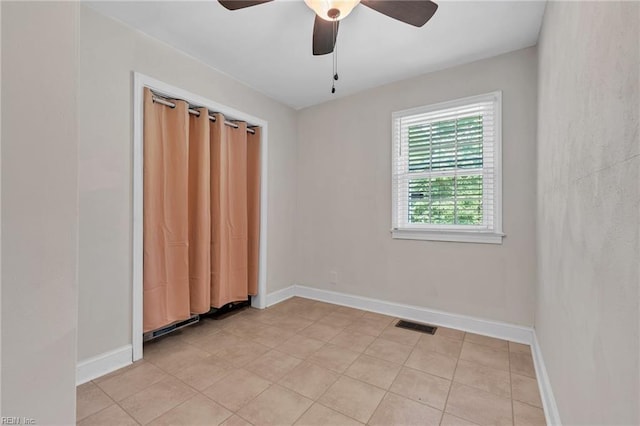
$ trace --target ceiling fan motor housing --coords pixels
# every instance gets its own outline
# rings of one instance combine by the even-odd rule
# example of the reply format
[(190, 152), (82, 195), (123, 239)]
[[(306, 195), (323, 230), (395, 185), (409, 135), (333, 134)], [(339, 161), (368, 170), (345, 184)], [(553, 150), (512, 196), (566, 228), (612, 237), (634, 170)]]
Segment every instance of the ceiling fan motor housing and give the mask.
[(327, 11), (327, 15), (329, 19), (336, 20), (340, 15), (340, 10), (336, 8), (332, 8)]

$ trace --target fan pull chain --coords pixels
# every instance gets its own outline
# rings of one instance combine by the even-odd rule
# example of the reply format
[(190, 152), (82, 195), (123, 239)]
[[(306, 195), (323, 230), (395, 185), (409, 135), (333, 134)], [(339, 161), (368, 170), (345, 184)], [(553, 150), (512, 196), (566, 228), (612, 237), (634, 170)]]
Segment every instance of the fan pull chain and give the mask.
[(333, 40), (335, 41), (334, 45), (333, 54), (333, 77), (331, 93), (334, 94), (336, 90), (335, 89), (335, 81), (339, 80), (338, 79), (337, 66), (338, 57), (337, 59), (337, 38), (336, 40), (337, 24), (338, 22), (337, 19), (333, 21)]

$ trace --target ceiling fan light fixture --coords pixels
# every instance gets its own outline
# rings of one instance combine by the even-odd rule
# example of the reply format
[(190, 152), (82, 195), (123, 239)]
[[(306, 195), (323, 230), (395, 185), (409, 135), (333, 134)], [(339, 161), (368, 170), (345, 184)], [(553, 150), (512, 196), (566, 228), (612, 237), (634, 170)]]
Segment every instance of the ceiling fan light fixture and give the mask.
[(328, 21), (332, 21), (344, 19), (355, 7), (361, 0), (304, 0), (307, 6), (310, 8), (321, 18)]

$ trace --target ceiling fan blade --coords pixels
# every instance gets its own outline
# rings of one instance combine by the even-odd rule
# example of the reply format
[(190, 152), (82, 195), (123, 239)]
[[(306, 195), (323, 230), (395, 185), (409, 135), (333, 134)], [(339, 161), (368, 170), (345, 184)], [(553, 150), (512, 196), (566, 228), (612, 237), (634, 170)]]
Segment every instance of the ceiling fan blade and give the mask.
[(417, 27), (423, 26), (436, 12), (438, 5), (430, 0), (361, 0), (362, 4), (378, 12), (395, 19)]
[(324, 20), (316, 15), (313, 30), (313, 55), (324, 55), (333, 52), (337, 37), (339, 22), (335, 21), (335, 32), (334, 29), (334, 22)]
[(270, 2), (274, 0), (218, 0), (220, 4), (224, 7), (229, 10), (236, 10), (258, 5)]

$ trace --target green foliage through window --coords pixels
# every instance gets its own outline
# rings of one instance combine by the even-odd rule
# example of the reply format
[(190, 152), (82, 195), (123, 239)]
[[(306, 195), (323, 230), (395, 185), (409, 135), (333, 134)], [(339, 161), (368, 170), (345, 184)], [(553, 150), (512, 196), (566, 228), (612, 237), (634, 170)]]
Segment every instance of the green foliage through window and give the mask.
[[(480, 171), (483, 166), (483, 115), (474, 116), (434, 122), (412, 126), (408, 128), (409, 192), (409, 223), (458, 225), (481, 225), (483, 221), (483, 179)], [(424, 177), (424, 172), (438, 172), (439, 176)], [(422, 175), (412, 179), (411, 174)]]
[(482, 194), (483, 190), (483, 180), (481, 175), (465, 176), (411, 179), (409, 185), (409, 223), (478, 225), (482, 224), (483, 216)]

